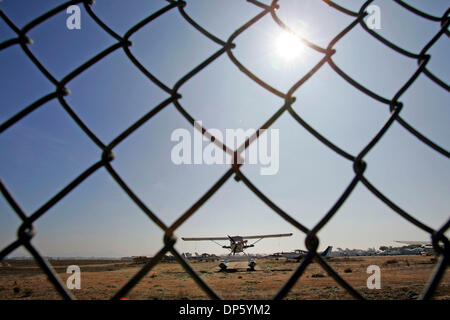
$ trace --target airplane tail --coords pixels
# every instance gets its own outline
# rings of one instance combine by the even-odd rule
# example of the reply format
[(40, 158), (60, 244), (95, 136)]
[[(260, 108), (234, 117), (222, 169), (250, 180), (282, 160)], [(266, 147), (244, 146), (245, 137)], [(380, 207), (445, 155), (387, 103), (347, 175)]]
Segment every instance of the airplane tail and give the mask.
[(328, 246), (325, 251), (324, 250), (321, 254), (321, 256), (326, 258), (327, 257), (328, 257), (331, 252), (333, 247), (332, 246)]

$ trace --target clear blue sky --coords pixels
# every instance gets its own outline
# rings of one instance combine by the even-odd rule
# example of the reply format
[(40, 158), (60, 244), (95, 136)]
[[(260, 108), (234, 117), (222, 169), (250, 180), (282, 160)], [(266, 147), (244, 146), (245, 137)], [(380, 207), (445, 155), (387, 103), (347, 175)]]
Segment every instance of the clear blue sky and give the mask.
[[(146, 217), (102, 168), (87, 179), (35, 223), (38, 233), (33, 242), (46, 256), (119, 256), (153, 254), (162, 247), (162, 231)], [(101, 151), (77, 126), (56, 100), (52, 100), (0, 135), (0, 176), (29, 215), (87, 168), (100, 159)], [(172, 223), (212, 186), (229, 167), (223, 165), (174, 165), (169, 158), (174, 143), (169, 138), (176, 128), (193, 129), (171, 104), (114, 149), (117, 158), (111, 164), (140, 198), (167, 224)], [(279, 206), (308, 227), (313, 227), (335, 202), (354, 176), (351, 163), (322, 144), (285, 112), (273, 125), (280, 133), (280, 167), (277, 175), (261, 177), (258, 165), (245, 165), (242, 170), (255, 185)], [(384, 137), (365, 158), (368, 165), (365, 176), (380, 190), (403, 209), (431, 227), (438, 228), (450, 217), (450, 167), (448, 159), (428, 147), (395, 122)], [(71, 92), (66, 101), (105, 145), (168, 96), (140, 72), (119, 48), (67, 84)], [(389, 108), (353, 88), (326, 64), (294, 94), (298, 98), (293, 107), (311, 126), (340, 147), (356, 156), (389, 117)], [(282, 100), (259, 86), (244, 74), (224, 54), (180, 88), (182, 106), (206, 127), (219, 129), (258, 128), (283, 104)], [(278, 216), (241, 183), (231, 178), (198, 212), (177, 230), (177, 236), (214, 236), (293, 232), (293, 238), (262, 240), (251, 252), (269, 252), (304, 248), (304, 235)], [(188, 24), (175, 7), (131, 36), (131, 51), (142, 64), (169, 87), (220, 48)], [(403, 219), (359, 184), (337, 214), (319, 233), (320, 247), (363, 248), (394, 244), (393, 240), (429, 240), (427, 234)], [(345, 72), (378, 94), (390, 99), (417, 69), (417, 62), (393, 51), (372, 37), (359, 25), (336, 44), (333, 60)], [(116, 41), (92, 21), (81, 5), (81, 30), (67, 30), (66, 25), (67, 14), (62, 12), (28, 32), (34, 43), (28, 47), (56, 78), (61, 78)], [(285, 92), (323, 56), (310, 48), (289, 63), (278, 55), (274, 44), (282, 29), (267, 15), (235, 40), (234, 54), (247, 68), (277, 89)], [(0, 52), (0, 123), (55, 89), (16, 44)], [(404, 104), (401, 116), (429, 138), (447, 150), (450, 146), (450, 114), (448, 93), (422, 74), (400, 99)], [(306, 38), (325, 47), (334, 36), (354, 19), (337, 11), (320, 1), (280, 1), (279, 17), (290, 26), (303, 26)], [(379, 0), (373, 2), (381, 7), (381, 35), (417, 54), (439, 30), (439, 25), (411, 13), (391, 1)], [(186, 12), (207, 30), (224, 41), (238, 28), (262, 10), (246, 1), (187, 0)], [(164, 1), (132, 0), (96, 0), (92, 11), (121, 36), (136, 23), (168, 3)], [(20, 27), (63, 1), (3, 0), (0, 7)], [(449, 37), (443, 36), (430, 50), (429, 70), (445, 82), (450, 84)], [(0, 248), (14, 241), (20, 221), (4, 199), (0, 196)], [(441, 16), (447, 8), (448, 0), (416, 1), (408, 3), (433, 15)], [(213, 243), (184, 243), (180, 240), (175, 247), (181, 251), (225, 253)], [(16, 36), (0, 19), (0, 42)], [(356, 12), (364, 1), (337, 1)], [(11, 256), (23, 255), (25, 250), (17, 250)]]

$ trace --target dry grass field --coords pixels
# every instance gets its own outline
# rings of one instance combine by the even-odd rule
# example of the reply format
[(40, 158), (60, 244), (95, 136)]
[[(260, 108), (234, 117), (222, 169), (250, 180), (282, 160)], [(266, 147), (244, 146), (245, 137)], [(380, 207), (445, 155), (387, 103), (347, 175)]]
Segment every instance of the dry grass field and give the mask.
[[(328, 263), (347, 281), (369, 299), (414, 299), (418, 297), (429, 279), (435, 265), (430, 256), (391, 256), (389, 257), (365, 257), (331, 258)], [(203, 262), (191, 261), (191, 265), (214, 290), (225, 299), (269, 299), (275, 294), (296, 268), (299, 263), (268, 259), (258, 259), (255, 272), (247, 271), (245, 263), (230, 263), (231, 272), (220, 272), (216, 262)], [(74, 264), (81, 268), (81, 289), (71, 291), (77, 299), (108, 299), (142, 267), (131, 262), (113, 261), (51, 261), (64, 284), (70, 275), (66, 273), (67, 266)], [(152, 269), (128, 295), (127, 299), (207, 299), (207, 297), (177, 262), (163, 262)], [(32, 261), (6, 261), (0, 268), (0, 299), (61, 299), (46, 277)], [(286, 299), (353, 299), (316, 263), (312, 263), (288, 295)], [(381, 289), (367, 290), (366, 281), (369, 276), (366, 272), (368, 265), (378, 265), (381, 269)], [(450, 276), (447, 271), (434, 298), (438, 299), (450, 299)]]

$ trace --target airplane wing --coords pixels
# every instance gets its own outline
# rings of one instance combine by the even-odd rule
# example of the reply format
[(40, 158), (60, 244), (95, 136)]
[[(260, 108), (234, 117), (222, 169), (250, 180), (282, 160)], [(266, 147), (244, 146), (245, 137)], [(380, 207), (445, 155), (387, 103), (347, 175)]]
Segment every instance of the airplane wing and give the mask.
[(285, 237), (292, 236), (292, 233), (286, 233), (284, 234), (278, 234), (262, 235), (246, 236), (242, 236), (243, 239), (259, 239), (268, 238)]
[(211, 241), (218, 240), (229, 240), (229, 238), (227, 237), (192, 237), (190, 238), (182, 237), (182, 240), (187, 241), (200, 241), (207, 240)]
[(410, 245), (429, 245), (433, 243), (430, 241), (396, 241), (394, 242)]
[[(246, 236), (242, 236), (243, 239), (259, 239), (266, 238), (285, 237), (292, 236), (292, 233), (287, 233), (285, 234), (278, 234), (262, 235)], [(190, 238), (182, 237), (182, 240), (187, 241), (199, 241), (208, 240), (213, 241), (218, 240), (216, 241), (224, 240), (228, 240), (231, 238), (227, 237), (192, 237)]]

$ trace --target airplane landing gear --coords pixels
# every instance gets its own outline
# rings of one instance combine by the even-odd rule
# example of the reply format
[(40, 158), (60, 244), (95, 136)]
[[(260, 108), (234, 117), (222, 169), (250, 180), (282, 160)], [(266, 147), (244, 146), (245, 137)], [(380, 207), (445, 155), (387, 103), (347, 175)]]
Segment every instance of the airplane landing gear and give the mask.
[(226, 261), (222, 261), (219, 265), (219, 266), (221, 270), (222, 271), (226, 271), (228, 266), (228, 262)]
[(251, 259), (248, 264), (249, 268), (246, 270), (251, 271), (255, 271), (256, 262), (252, 259)]

